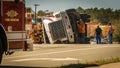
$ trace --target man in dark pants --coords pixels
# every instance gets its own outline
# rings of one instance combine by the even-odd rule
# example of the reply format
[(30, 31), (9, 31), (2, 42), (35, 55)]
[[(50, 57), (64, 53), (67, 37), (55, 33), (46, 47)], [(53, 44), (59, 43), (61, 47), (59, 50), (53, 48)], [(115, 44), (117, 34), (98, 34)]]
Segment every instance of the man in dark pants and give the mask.
[(8, 43), (7, 42), (7, 37), (4, 29), (2, 25), (1, 24), (0, 22), (0, 63), (1, 65), (2, 57), (3, 53), (6, 52), (7, 52)]
[(101, 43), (101, 38), (102, 30), (98, 25), (95, 31), (96, 35), (96, 43), (99, 44)]

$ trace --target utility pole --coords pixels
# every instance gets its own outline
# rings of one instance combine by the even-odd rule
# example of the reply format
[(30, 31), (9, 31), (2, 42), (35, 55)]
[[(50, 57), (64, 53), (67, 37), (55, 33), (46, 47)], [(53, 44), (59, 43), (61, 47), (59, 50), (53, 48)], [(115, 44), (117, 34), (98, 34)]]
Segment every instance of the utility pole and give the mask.
[(37, 16), (36, 18), (37, 14), (36, 11), (37, 13), (37, 6), (39, 6), (39, 4), (34, 4), (35, 8), (35, 25), (37, 22)]
[[(35, 8), (35, 25), (37, 22), (37, 16), (36, 18), (37, 14), (36, 16), (37, 9), (37, 6), (39, 6), (39, 4), (34, 4)], [(45, 32), (43, 22), (42, 23), (43, 35), (44, 43), (46, 44)], [(43, 20), (43, 19), (42, 18), (42, 20)]]

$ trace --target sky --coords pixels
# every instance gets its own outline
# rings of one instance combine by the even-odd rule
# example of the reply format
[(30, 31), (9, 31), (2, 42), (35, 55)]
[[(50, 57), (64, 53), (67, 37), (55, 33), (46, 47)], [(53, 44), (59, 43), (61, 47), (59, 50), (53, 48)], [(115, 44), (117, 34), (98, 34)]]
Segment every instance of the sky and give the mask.
[(47, 10), (55, 12), (59, 11), (63, 11), (67, 9), (75, 8), (75, 9), (79, 7), (79, 6), (83, 8), (83, 9), (92, 8), (96, 8), (94, 7), (101, 8), (112, 8), (113, 10), (118, 9), (120, 9), (120, 0), (26, 0), (26, 7), (31, 7), (33, 10), (34, 12), (35, 8), (34, 4), (39, 4), (39, 6), (37, 6), (37, 12), (39, 10), (43, 10), (43, 11)]

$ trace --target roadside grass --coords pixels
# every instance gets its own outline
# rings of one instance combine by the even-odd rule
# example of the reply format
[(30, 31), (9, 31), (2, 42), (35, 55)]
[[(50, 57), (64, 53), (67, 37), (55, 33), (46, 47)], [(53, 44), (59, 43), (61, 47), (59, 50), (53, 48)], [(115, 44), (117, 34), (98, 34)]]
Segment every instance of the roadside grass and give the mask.
[(59, 67), (55, 67), (58, 68), (82, 68), (91, 67), (95, 67), (106, 64), (113, 63), (120, 62), (120, 58), (113, 58), (109, 59), (106, 59), (98, 60), (91, 62), (82, 63), (74, 64), (67, 65), (63, 65)]
[(90, 62), (90, 64), (95, 63), (93, 64), (102, 65), (112, 63), (120, 62), (120, 58), (113, 58), (109, 59), (106, 59), (98, 60), (94, 62)]

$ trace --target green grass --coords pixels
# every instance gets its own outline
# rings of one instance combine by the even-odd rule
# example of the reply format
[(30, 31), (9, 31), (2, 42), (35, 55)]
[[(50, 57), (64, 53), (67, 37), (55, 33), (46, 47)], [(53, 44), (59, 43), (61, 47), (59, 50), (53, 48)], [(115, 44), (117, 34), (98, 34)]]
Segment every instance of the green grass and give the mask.
[(102, 65), (112, 63), (120, 62), (120, 58), (110, 58), (112, 59), (107, 59), (97, 60), (93, 62), (80, 63), (76, 64), (65, 65), (64, 67), (64, 65), (59, 67), (55, 67), (58, 68), (80, 68), (93, 67)]
[(120, 62), (120, 58), (110, 58), (112, 59), (108, 59), (98, 60), (94, 62), (90, 62), (90, 64), (93, 63), (98, 65), (102, 65), (112, 63)]

